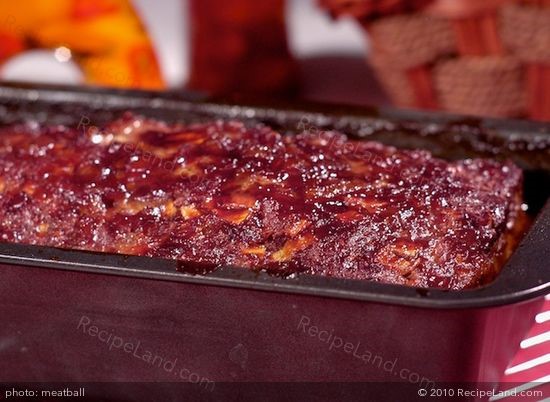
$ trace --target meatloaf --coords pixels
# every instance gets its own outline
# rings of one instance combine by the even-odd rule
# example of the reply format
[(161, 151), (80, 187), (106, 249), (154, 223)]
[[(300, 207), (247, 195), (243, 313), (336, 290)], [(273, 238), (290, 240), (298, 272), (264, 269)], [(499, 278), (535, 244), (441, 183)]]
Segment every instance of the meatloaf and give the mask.
[(402, 150), (375, 142), (351, 140), (341, 133), (329, 131), (282, 134), (265, 125), (250, 125), (237, 121), (213, 121), (205, 123), (171, 124), (126, 114), (118, 120), (100, 128), (82, 123), (78, 127), (21, 125), (0, 128), (0, 241), (171, 259), (216, 266), (232, 266), (291, 275), (307, 274), (445, 289), (464, 289), (484, 284), (496, 275), (520, 237), (525, 222), (522, 210), (522, 171), (512, 163), (483, 159), (448, 161), (436, 158), (425, 150)]

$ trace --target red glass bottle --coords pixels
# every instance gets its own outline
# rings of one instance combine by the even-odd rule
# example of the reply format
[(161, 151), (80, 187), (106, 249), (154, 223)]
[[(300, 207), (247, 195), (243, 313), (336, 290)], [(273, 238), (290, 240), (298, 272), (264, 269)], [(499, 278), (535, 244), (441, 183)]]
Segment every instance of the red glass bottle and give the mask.
[(191, 75), (188, 87), (197, 90), (203, 90), (213, 94), (242, 93), (282, 93), (288, 93), (295, 85), (295, 66), (288, 50), (285, 23), (285, 0), (258, 1), (254, 0), (190, 0), (192, 54)]

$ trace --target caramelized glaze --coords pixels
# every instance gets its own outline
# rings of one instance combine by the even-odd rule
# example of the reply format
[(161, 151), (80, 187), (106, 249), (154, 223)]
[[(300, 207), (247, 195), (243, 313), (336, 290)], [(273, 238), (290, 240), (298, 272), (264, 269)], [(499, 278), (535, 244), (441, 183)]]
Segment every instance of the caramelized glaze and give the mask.
[(451, 289), (460, 289), (477, 285), (494, 273), (494, 262), (502, 255), (505, 239), (520, 213), (522, 172), (513, 163), (482, 160), (443, 161), (422, 150), (400, 150), (374, 142), (354, 141), (336, 132), (283, 135), (264, 125), (249, 126), (237, 121), (171, 125), (127, 115), (103, 128), (40, 127), (28, 125), (3, 128), (0, 137), (0, 237), (2, 241), (165, 258), (197, 263), (201, 267), (232, 265), (284, 274), (304, 272), (328, 276)]

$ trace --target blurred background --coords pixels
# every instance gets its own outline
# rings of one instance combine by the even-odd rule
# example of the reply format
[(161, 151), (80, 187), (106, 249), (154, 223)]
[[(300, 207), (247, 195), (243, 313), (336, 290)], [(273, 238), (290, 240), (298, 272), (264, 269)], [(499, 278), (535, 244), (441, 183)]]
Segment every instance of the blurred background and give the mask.
[(550, 121), (550, 0), (267, 0), (70, 0), (17, 2), (0, 0), (0, 80), (21, 81), (180, 91), (197, 91), (210, 95), (318, 101), (363, 105), (381, 105), (438, 110), (475, 115), (527, 118)]

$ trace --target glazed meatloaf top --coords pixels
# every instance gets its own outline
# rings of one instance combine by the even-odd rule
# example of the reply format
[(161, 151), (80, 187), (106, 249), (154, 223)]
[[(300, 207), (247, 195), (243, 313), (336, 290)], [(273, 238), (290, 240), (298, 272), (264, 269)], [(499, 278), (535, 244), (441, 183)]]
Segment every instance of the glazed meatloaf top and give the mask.
[(127, 115), (103, 128), (23, 125), (0, 129), (0, 241), (175, 259), (194, 263), (235, 266), (286, 274), (305, 273), (425, 287), (460, 289), (481, 285), (496, 274), (511, 251), (521, 229), (522, 173), (513, 163), (481, 159), (448, 162), (421, 150), (401, 150), (374, 142), (354, 141), (337, 132), (281, 134), (264, 125), (249, 126), (236, 121), (172, 125)]

